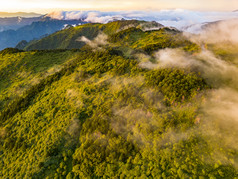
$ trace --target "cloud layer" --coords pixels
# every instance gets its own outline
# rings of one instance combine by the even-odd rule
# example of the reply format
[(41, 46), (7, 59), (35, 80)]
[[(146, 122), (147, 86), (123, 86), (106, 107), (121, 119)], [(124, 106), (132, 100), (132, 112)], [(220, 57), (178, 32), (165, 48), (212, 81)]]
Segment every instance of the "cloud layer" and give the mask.
[(224, 21), (220, 21), (208, 24), (203, 26), (203, 28), (199, 31), (194, 31), (199, 33), (199, 35), (192, 38), (196, 42), (206, 41), (208, 43), (212, 43), (231, 42), (237, 45), (238, 41), (238, 18), (236, 19), (231, 19)]
[(121, 20), (122, 18), (127, 19), (133, 19), (151, 21), (156, 21), (166, 26), (172, 26), (182, 30), (183, 28), (187, 31), (193, 31), (200, 28), (202, 24), (209, 22), (238, 18), (238, 12), (206, 12), (194, 11), (179, 9), (174, 10), (170, 10), (150, 11), (126, 11), (112, 12), (90, 11), (62, 11), (50, 13), (46, 16), (56, 19), (63, 19), (67, 20), (72, 19), (82, 19), (87, 22), (91, 22), (106, 23), (113, 20)]

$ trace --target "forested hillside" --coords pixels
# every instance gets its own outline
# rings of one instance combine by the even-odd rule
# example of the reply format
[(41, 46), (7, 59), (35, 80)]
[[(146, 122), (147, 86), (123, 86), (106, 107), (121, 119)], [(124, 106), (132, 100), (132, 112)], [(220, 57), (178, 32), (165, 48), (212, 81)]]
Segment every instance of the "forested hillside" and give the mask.
[[(183, 37), (182, 32), (175, 29), (166, 28), (159, 24), (155, 22), (150, 22), (131, 20), (127, 21), (123, 20), (121, 21), (117, 21), (106, 24), (87, 24), (80, 26), (76, 27), (72, 27), (66, 30), (60, 31), (37, 41), (30, 42), (25, 48), (25, 50), (33, 50), (56, 49), (67, 49), (82, 48), (86, 44), (96, 47), (102, 45), (106, 45), (110, 47), (120, 47), (127, 51), (131, 49), (136, 50), (142, 50), (148, 52), (168, 47), (174, 48), (177, 47), (185, 47), (186, 45), (187, 50), (198, 50), (196, 45), (190, 42)], [(93, 41), (90, 43), (91, 40), (95, 40)]]
[[(238, 174), (238, 138), (236, 114), (230, 112), (238, 105), (236, 76), (238, 73), (235, 54), (228, 50), (221, 51), (220, 47), (215, 44), (201, 44), (192, 42), (176, 29), (161, 27), (157, 24), (138, 21), (119, 21), (106, 24), (88, 24), (60, 31), (27, 46), (26, 51), (15, 49), (6, 49), (0, 52), (0, 178), (158, 178), (236, 178)], [(156, 31), (153, 26), (159, 27)]]

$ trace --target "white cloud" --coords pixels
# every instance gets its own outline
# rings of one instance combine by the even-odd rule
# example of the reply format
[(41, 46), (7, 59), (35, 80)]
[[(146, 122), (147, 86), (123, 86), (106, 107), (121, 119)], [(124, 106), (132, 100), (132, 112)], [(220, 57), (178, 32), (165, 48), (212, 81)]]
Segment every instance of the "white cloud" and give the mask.
[(97, 37), (96, 37), (92, 40), (90, 40), (84, 36), (78, 38), (77, 41), (81, 41), (87, 44), (94, 49), (101, 50), (103, 49), (100, 47), (107, 45), (108, 43), (107, 39), (108, 39), (107, 35), (102, 33), (99, 33)]
[(234, 18), (238, 18), (238, 12), (206, 12), (194, 11), (179, 9), (174, 10), (170, 10), (150, 11), (122, 11), (112, 12), (90, 11), (68, 11), (54, 12), (47, 15), (51, 17), (57, 19), (83, 19), (88, 22), (106, 23), (109, 21), (116, 19), (133, 19), (151, 21), (156, 21), (166, 26), (171, 26), (175, 27), (179, 29), (183, 29), (184, 27), (191, 26), (191, 27), (186, 29), (189, 31), (194, 30), (193, 28), (200, 28), (199, 25), (195, 26), (191, 25), (197, 24), (201, 24), (209, 22), (212, 22), (220, 20), (225, 20)]
[(232, 20), (228, 20), (219, 22), (212, 24), (211, 24), (206, 28), (200, 32), (202, 34), (198, 37), (202, 40), (205, 41), (212, 43), (218, 43), (222, 42), (227, 41), (234, 43), (238, 43), (238, 19), (230, 19)]

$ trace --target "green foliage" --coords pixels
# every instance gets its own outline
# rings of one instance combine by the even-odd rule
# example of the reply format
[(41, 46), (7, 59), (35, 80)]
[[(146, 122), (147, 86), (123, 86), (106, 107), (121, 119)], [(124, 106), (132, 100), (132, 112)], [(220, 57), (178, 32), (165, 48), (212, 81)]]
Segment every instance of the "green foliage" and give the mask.
[(165, 99), (169, 105), (170, 104), (171, 104), (184, 101), (189, 99), (197, 95), (203, 89), (208, 87), (205, 82), (202, 78), (193, 73), (190, 73), (186, 74), (186, 72), (182, 70), (176, 69), (160, 69), (162, 70), (157, 70), (148, 72), (146, 75), (146, 80), (147, 84), (152, 86), (154, 87), (158, 87), (160, 91), (164, 94)]
[(111, 35), (109, 41), (115, 43), (122, 40), (122, 39), (127, 38), (125, 39), (130, 39), (131, 41), (130, 37), (131, 39), (131, 36), (135, 36), (135, 35), (139, 36), (143, 35), (143, 31), (141, 29), (133, 27), (120, 31), (117, 33)]
[(3, 50), (0, 52), (0, 56), (1, 54), (2, 56), (7, 54), (11, 54), (21, 52), (23, 52), (23, 50), (20, 50), (16, 48), (7, 48)]
[[(93, 49), (87, 46), (79, 50), (40, 50), (25, 52), (6, 51), (0, 58), (0, 100), (1, 104), (0, 113), (0, 178), (146, 178), (234, 178), (238, 176), (236, 165), (238, 153), (236, 149), (219, 142), (220, 136), (210, 135), (203, 131), (204, 127), (200, 121), (200, 102), (205, 98), (204, 91), (210, 87), (200, 75), (186, 68), (182, 70), (177, 68), (149, 70), (140, 68), (139, 62), (131, 56), (127, 58), (119, 43), (125, 43), (125, 49), (133, 49), (135, 53), (155, 43), (163, 45), (165, 47), (155, 46), (148, 51), (149, 53), (158, 48), (184, 48), (188, 53), (196, 51), (196, 45), (184, 40), (177, 31), (166, 29), (144, 32), (137, 28), (125, 29), (117, 33), (112, 32), (132, 24), (136, 27), (140, 25), (140, 21), (119, 21), (106, 24), (96, 24), (73, 28), (58, 33), (69, 31), (76, 36), (77, 29), (86, 29), (96, 34), (103, 29), (108, 33), (114, 44), (101, 49)], [(219, 125), (213, 125), (212, 132), (219, 131)], [(51, 38), (60, 37), (54, 34)], [(210, 125), (205, 129), (209, 130)]]
[[(187, 40), (183, 37), (182, 33), (176, 30), (168, 28), (162, 28), (158, 30), (149, 31), (145, 31), (141, 30), (144, 26), (148, 25), (153, 27), (153, 23), (149, 22), (139, 21), (134, 20), (128, 21), (121, 20), (123, 21), (117, 21), (106, 24), (86, 24), (72, 28), (67, 29), (55, 33), (42, 39), (29, 43), (25, 48), (27, 50), (32, 50), (55, 49), (66, 49), (81, 48), (85, 46), (85, 42), (79, 40), (83, 36), (91, 40), (92, 40), (100, 34), (103, 33), (107, 35), (108, 39), (100, 39), (105, 41), (108, 40), (111, 46), (115, 46), (131, 48), (137, 50), (144, 51), (150, 54), (151, 53), (157, 50), (167, 48), (184, 48), (184, 50), (193, 53), (200, 51), (200, 47), (197, 45)], [(157, 24), (154, 25), (157, 27)]]
[[(73, 56), (78, 52), (74, 50), (70, 51), (61, 50), (47, 51), (41, 51), (13, 53), (7, 49), (6, 49), (1, 52), (6, 54), (0, 57), (1, 66), (0, 67), (0, 109), (6, 104), (7, 104), (12, 100), (19, 95), (23, 94), (25, 90), (29, 89), (33, 85), (39, 83), (41, 79), (47, 76), (60, 70), (61, 69), (60, 65), (66, 61), (76, 57)], [(12, 50), (15, 52), (15, 49)]]

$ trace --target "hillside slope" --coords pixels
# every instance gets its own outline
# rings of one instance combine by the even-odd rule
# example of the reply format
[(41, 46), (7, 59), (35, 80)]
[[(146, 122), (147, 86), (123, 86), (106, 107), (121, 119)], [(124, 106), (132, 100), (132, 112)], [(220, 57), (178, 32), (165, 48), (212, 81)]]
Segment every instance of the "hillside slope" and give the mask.
[(17, 96), (20, 95), (27, 89), (33, 85), (37, 84), (42, 79), (51, 74), (56, 72), (56, 71), (60, 70), (60, 65), (66, 61), (70, 60), (75, 54), (71, 51), (39, 52), (41, 51), (29, 52), (15, 52), (11, 49), (6, 49), (0, 53), (0, 63), (1, 61), (0, 70), (0, 109), (7, 103), (13, 99)]
[[(31, 42), (26, 46), (25, 50), (33, 50), (56, 49), (68, 49), (81, 48), (87, 44), (92, 45), (97, 47), (101, 45), (105, 45), (117, 47), (128, 48), (136, 50), (140, 50), (145, 51), (149, 53), (152, 51), (168, 47), (184, 47), (188, 50), (194, 51), (199, 50), (197, 46), (187, 40), (183, 37), (182, 32), (173, 29), (165, 28), (162, 25), (155, 22), (149, 22), (132, 20), (128, 21), (123, 20), (119, 21), (111, 22), (107, 24), (86, 24), (81, 26), (75, 27), (70, 28), (66, 30), (60, 31), (49, 36), (41, 39), (37, 41)], [(95, 41), (91, 42), (89, 41), (95, 39)]]
[[(163, 29), (145, 32), (138, 28), (131, 27), (118, 31), (121, 27), (119, 23), (142, 25), (139, 21), (123, 22), (113, 22), (105, 25), (97, 24), (88, 24), (80, 27), (70, 28), (43, 39), (45, 44), (47, 39), (56, 38), (58, 33), (69, 34), (86, 33), (77, 29), (86, 28), (90, 35), (95, 31), (94, 40), (92, 35), (90, 41), (84, 40), (87, 44), (79, 50), (48, 50), (20, 51), (16, 49), (6, 49), (0, 52), (0, 162), (0, 177), (5, 178), (150, 178), (234, 178), (238, 176), (238, 144), (237, 121), (230, 117), (235, 114), (229, 111), (229, 104), (237, 105), (235, 94), (230, 102), (225, 100), (231, 99), (224, 95), (231, 91), (236, 94), (237, 80), (235, 76), (238, 72), (237, 68), (212, 55), (207, 50), (201, 51), (199, 45), (193, 43), (183, 37), (181, 33), (170, 29)], [(107, 33), (107, 43), (95, 43), (104, 38)], [(103, 29), (104, 35), (98, 34)], [(64, 37), (66, 41), (68, 36)]]

